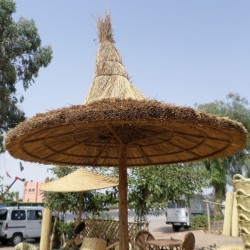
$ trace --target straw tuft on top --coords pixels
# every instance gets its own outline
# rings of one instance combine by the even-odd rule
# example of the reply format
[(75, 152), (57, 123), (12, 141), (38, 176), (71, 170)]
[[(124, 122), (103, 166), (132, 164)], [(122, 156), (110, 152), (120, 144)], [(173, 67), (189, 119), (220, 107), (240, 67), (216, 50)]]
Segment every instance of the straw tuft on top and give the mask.
[(114, 43), (115, 43), (115, 41), (113, 37), (113, 34), (111, 22), (111, 17), (109, 12), (106, 12), (105, 18), (103, 19), (102, 20), (99, 16), (97, 19), (97, 25), (99, 41), (101, 43), (107, 41)]
[(99, 101), (107, 99), (117, 99), (126, 100), (128, 99), (141, 100), (145, 99), (141, 93), (130, 83), (128, 75), (122, 63), (121, 57), (118, 51), (115, 46), (112, 31), (110, 14), (108, 12), (104, 19), (98, 18), (97, 25), (98, 29), (99, 41), (100, 42), (99, 47), (96, 58), (96, 63), (94, 79), (91, 87), (88, 93), (84, 104), (88, 104), (95, 101)]

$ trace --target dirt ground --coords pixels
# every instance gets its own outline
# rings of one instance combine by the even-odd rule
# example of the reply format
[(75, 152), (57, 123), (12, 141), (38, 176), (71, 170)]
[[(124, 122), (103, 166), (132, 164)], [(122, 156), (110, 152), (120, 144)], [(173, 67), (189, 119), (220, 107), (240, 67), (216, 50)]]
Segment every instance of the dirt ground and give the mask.
[[(236, 246), (243, 246), (242, 238), (238, 237), (233, 237), (223, 236), (222, 234), (216, 233), (209, 233), (205, 231), (201, 230), (193, 231), (194, 235), (195, 233), (195, 238), (196, 242), (195, 245), (195, 249), (204, 250), (210, 250), (224, 246), (231, 246), (229, 245)], [(182, 239), (187, 232), (188, 231), (182, 231), (177, 233), (171, 232), (153, 232), (153, 234), (157, 239), (170, 238), (172, 237), (178, 239)], [(8, 250), (13, 249), (13, 247), (0, 245), (1, 250)], [(40, 244), (35, 244), (38, 245)]]
[[(225, 236), (217, 232), (209, 233), (205, 231), (201, 230), (196, 230), (198, 231), (191, 231), (194, 233), (195, 237), (195, 249), (213, 249), (225, 246), (242, 246), (243, 248), (243, 242), (241, 238), (239, 237), (233, 237)], [(178, 233), (170, 232), (165, 233), (163, 232), (155, 232), (154, 234), (155, 238), (160, 239), (167, 238), (171, 238), (182, 239), (187, 232), (188, 231), (183, 231)]]

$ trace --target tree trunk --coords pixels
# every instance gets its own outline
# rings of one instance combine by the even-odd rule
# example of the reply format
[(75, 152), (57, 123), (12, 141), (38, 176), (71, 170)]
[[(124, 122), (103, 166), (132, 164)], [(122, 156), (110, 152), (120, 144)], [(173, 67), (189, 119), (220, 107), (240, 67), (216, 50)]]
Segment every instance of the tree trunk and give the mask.
[[(215, 199), (215, 203), (217, 203), (222, 204), (223, 198), (224, 200), (225, 193), (225, 189), (224, 185), (217, 185), (215, 186), (214, 187)], [(214, 215), (215, 219), (222, 218), (223, 216), (222, 210), (222, 206), (217, 204), (215, 204), (215, 206)]]

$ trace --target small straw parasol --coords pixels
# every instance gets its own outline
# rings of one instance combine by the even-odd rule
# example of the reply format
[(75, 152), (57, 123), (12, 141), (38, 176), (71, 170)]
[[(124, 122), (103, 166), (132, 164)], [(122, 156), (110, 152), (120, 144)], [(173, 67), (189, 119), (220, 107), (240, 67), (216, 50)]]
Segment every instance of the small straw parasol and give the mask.
[[(77, 192), (81, 193), (87, 191), (100, 189), (118, 186), (119, 183), (118, 178), (106, 176), (81, 168), (80, 168), (75, 171), (61, 178), (45, 183), (41, 185), (40, 190), (48, 192)], [(78, 224), (79, 222), (80, 224), (83, 207), (83, 198), (82, 194), (80, 194), (79, 203), (79, 211)]]
[(81, 168), (80, 168), (75, 171), (61, 178), (45, 183), (42, 184), (40, 188), (42, 191), (55, 192), (83, 192), (85, 191), (101, 189), (111, 187), (118, 186), (118, 178), (106, 176)]
[(28, 161), (48, 164), (98, 166), (112, 166), (119, 167), (119, 192), (120, 250), (128, 250), (127, 205), (127, 167), (134, 167), (185, 162), (192, 162), (231, 155), (244, 148), (247, 133), (244, 127), (238, 122), (199, 112), (189, 107), (183, 107), (148, 99), (143, 96), (130, 82), (120, 56), (115, 46), (111, 25), (110, 16), (108, 12), (103, 20), (99, 18), (97, 22), (100, 46), (97, 53), (94, 80), (84, 104), (50, 111), (42, 114), (38, 114), (32, 118), (20, 124), (14, 129), (8, 132), (6, 138), (6, 148), (12, 156)]

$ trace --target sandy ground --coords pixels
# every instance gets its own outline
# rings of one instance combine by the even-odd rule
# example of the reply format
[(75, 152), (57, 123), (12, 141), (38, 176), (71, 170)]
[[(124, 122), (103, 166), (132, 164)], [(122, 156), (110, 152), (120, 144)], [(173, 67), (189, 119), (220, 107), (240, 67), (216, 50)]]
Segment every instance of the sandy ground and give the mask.
[[(235, 246), (235, 245), (239, 246), (243, 246), (242, 238), (238, 237), (233, 237), (223, 236), (222, 234), (214, 233), (209, 233), (202, 230), (197, 230), (199, 231), (192, 231), (195, 235), (196, 244), (195, 245), (195, 249), (205, 250), (206, 249), (210, 250), (224, 246), (231, 246), (229, 245)], [(177, 233), (171, 232), (153, 232), (153, 234), (157, 239), (170, 238), (172, 237), (178, 239), (182, 239), (187, 232), (188, 231), (182, 231)], [(1, 250), (8, 250), (13, 249), (13, 247), (0, 245)], [(39, 246), (39, 243), (35, 245)]]
[[(221, 247), (226, 246), (243, 246), (243, 242), (241, 238), (239, 237), (233, 237), (223, 236), (222, 234), (216, 233), (209, 233), (205, 231), (201, 230), (196, 230), (198, 231), (191, 231), (194, 233), (195, 237), (195, 249), (212, 249)], [(183, 232), (173, 233), (164, 233), (160, 232), (154, 233), (155, 238), (159, 239), (162, 238), (171, 238), (182, 239), (187, 232), (188, 231), (181, 231)]]

